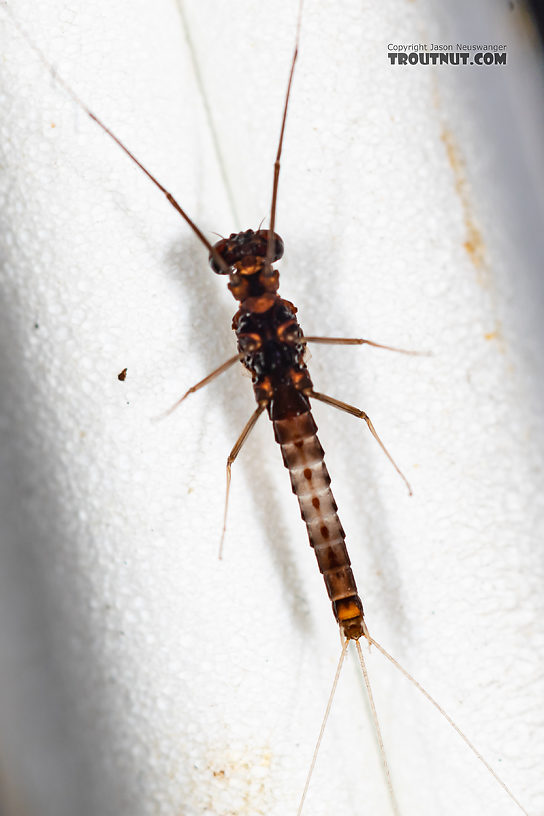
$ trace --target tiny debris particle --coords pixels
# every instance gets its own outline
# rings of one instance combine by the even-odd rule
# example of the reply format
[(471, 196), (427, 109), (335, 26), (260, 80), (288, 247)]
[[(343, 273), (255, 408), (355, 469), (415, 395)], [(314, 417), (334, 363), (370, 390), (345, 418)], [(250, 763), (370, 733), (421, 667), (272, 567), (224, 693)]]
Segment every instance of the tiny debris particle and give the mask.
[(124, 368), (118, 375), (118, 380), (120, 381), (124, 381), (126, 378), (127, 372), (127, 368)]

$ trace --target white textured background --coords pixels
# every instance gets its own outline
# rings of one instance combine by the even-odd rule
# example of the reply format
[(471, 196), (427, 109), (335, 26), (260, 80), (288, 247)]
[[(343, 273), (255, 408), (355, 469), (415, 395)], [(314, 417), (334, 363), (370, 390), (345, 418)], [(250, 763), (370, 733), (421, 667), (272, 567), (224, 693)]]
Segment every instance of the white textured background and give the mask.
[[(223, 504), (225, 457), (254, 406), (250, 382), (233, 369), (161, 424), (149, 420), (234, 351), (229, 319), (236, 308), (223, 279), (212, 275), (204, 250), (150, 183), (60, 91), (2, 10), (1, 112), (2, 218), (0, 557), (0, 792), (5, 816), (290, 816), (296, 809), (340, 646), (330, 609), (269, 424), (263, 418), (235, 467), (225, 561), (216, 560)], [(412, 500), (366, 431), (354, 419), (318, 404), (316, 415), (370, 630), (440, 699), (535, 816), (544, 813), (542, 474), (541, 314), (542, 130), (538, 54), (527, 17), (518, 3), (445, 4), (308, 0), (286, 138), (277, 227), (286, 244), (281, 293), (296, 303), (305, 333), (358, 336), (434, 352), (433, 358), (409, 358), (363, 348), (313, 348), (311, 366), (316, 389), (364, 407), (414, 486)], [(13, 12), (61, 73), (209, 233), (256, 227), (268, 213), (273, 159), (294, 34), (295, 2), (186, 2), (185, 23), (174, 0), (93, 2), (11, 0)], [(508, 815), (518, 812), (426, 703), (376, 655), (370, 665), (402, 814)], [(307, 816), (390, 813), (358, 675), (351, 664), (344, 673), (306, 809)], [(472, 69), (392, 68), (386, 58), (387, 42), (457, 42), (457, 38), (509, 43), (508, 67)], [(185, 32), (189, 33), (241, 220), (228, 203)]]

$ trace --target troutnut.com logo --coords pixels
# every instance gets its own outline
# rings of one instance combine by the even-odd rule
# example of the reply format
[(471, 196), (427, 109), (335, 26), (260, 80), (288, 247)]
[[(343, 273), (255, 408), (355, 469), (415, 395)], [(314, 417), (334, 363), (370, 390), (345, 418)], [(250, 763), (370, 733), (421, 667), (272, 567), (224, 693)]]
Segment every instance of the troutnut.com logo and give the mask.
[(389, 43), (387, 56), (391, 65), (481, 65), (486, 66), (507, 64), (507, 46), (503, 44), (429, 44), (425, 43), (407, 44)]

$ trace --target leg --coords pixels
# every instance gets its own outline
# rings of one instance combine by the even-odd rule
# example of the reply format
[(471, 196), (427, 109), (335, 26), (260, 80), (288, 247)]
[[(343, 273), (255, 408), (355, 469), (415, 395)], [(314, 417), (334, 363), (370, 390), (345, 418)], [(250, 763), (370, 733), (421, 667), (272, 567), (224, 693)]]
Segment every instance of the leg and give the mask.
[(168, 416), (192, 393), (194, 393), (206, 385), (226, 370), (236, 362), (242, 359), (243, 354), (238, 354), (229, 359), (199, 382), (187, 390), (179, 400), (174, 403), (167, 411), (160, 415), (155, 419), (162, 419)]
[(226, 467), (226, 490), (225, 503), (222, 532), (220, 542), (218, 558), (222, 559), (223, 544), (226, 531), (226, 525), (228, 506), (231, 478), (231, 468), (249, 434), (267, 405), (261, 403), (256, 409), (246, 424), (228, 457)]
[(306, 336), (299, 341), (309, 343), (309, 342), (327, 344), (350, 345), (360, 345), (367, 344), (377, 348), (380, 348), (414, 356), (430, 356), (430, 352), (420, 352), (407, 350), (380, 344), (366, 339), (358, 338), (342, 338), (328, 337)]
[(305, 393), (308, 397), (317, 399), (327, 404), (345, 411), (357, 417), (362, 419), (366, 422), (371, 433), (379, 444), (383, 451), (405, 483), (408, 489), (409, 495), (412, 495), (412, 490), (410, 484), (393, 459), (385, 447), (378, 435), (368, 415), (363, 411), (326, 395), (311, 390)]

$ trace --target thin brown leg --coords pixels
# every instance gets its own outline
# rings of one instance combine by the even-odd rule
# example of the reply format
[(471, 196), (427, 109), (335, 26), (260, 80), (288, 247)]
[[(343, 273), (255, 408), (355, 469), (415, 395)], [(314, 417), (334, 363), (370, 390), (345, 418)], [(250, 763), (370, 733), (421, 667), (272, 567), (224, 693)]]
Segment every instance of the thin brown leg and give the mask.
[(157, 420), (162, 419), (168, 416), (191, 394), (202, 388), (230, 367), (236, 362), (242, 359), (243, 354), (237, 354), (225, 362), (196, 384), (187, 390), (180, 399), (175, 402), (167, 411), (157, 417)]
[(406, 484), (409, 494), (412, 495), (412, 490), (408, 481), (395, 462), (378, 435), (369, 417), (364, 411), (329, 396), (316, 392), (312, 390), (304, 391), (308, 397), (313, 398), (354, 415), (355, 417), (363, 419), (367, 424), (370, 431), (397, 472)]
[(414, 356), (431, 356), (431, 352), (422, 352), (402, 349), (381, 344), (366, 339), (358, 338), (342, 338), (328, 337), (304, 336), (299, 342), (346, 345), (360, 345), (367, 344), (374, 347), (393, 351)]
[(222, 532), (220, 542), (218, 557), (222, 560), (223, 545), (226, 529), (227, 514), (231, 479), (231, 468), (249, 434), (253, 428), (266, 406), (266, 404), (260, 404), (253, 413), (245, 426), (231, 451), (228, 457), (226, 465), (226, 490), (225, 503)]

